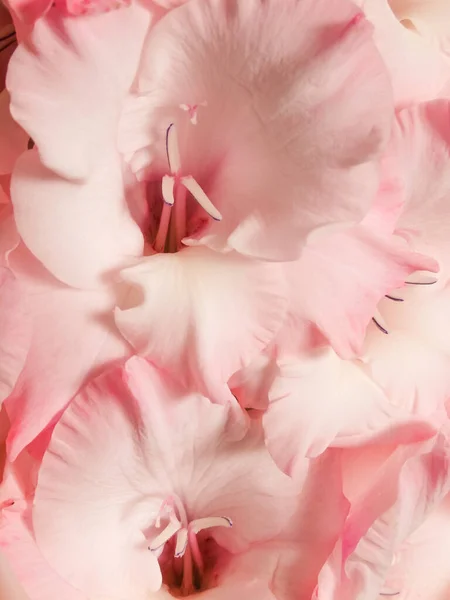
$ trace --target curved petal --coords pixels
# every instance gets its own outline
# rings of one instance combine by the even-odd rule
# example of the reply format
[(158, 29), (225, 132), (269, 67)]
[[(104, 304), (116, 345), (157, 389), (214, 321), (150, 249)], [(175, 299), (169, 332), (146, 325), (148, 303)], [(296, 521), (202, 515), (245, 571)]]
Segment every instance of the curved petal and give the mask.
[(285, 316), (286, 302), (284, 275), (278, 265), (262, 263), (233, 254), (222, 255), (205, 248), (189, 248), (175, 254), (156, 255), (146, 258), (136, 266), (122, 271), (123, 279), (134, 286), (136, 293), (128, 298), (129, 308), (116, 309), (116, 322), (123, 335), (131, 342), (138, 352), (172, 373), (183, 382), (193, 382), (199, 390), (215, 388), (217, 383), (226, 383), (232, 374), (250, 362), (273, 338), (281, 326)]
[(380, 310), (390, 331), (388, 335), (384, 335), (373, 324), (369, 327), (364, 348), (363, 359), (367, 366), (372, 377), (385, 392), (395, 406), (401, 407), (413, 415), (420, 416), (425, 418), (442, 409), (450, 393), (450, 349), (446, 332), (450, 322), (449, 299), (449, 290), (444, 290), (440, 294), (438, 290), (412, 289), (402, 293), (403, 302), (397, 303), (386, 300), (381, 303)]
[(71, 182), (56, 175), (42, 165), (36, 150), (30, 150), (18, 160), (12, 179), (11, 194), (17, 228), (24, 242), (37, 258), (60, 280), (75, 287), (84, 288), (93, 288), (103, 285), (111, 271), (123, 266), (131, 257), (142, 255), (143, 239), (141, 231), (131, 217), (124, 197), (125, 193), (119, 157), (113, 154), (105, 155), (89, 179), (82, 183)]
[(450, 578), (447, 559), (450, 551), (450, 511), (447, 501), (430, 515), (424, 522), (408, 539), (401, 549), (396, 558), (395, 564), (388, 573), (387, 580), (391, 589), (402, 591), (397, 596), (398, 600), (419, 600), (424, 597), (434, 600), (444, 600), (450, 592)]
[[(317, 456), (330, 445), (339, 446), (355, 445), (374, 438), (398, 425), (405, 424), (413, 432), (417, 425), (413, 422), (408, 423), (408, 413), (395, 408), (381, 390), (360, 368), (357, 363), (342, 360), (330, 349), (320, 349), (302, 357), (293, 357), (278, 361), (279, 372), (269, 393), (269, 407), (263, 418), (266, 441), (272, 456), (282, 470), (289, 473), (295, 471), (297, 462), (307, 456)], [(417, 428), (422, 428), (419, 422)]]
[(397, 226), (410, 232), (416, 238), (435, 247), (441, 251), (445, 250), (444, 258), (449, 262), (449, 221), (447, 216), (450, 199), (450, 176), (448, 167), (450, 159), (450, 101), (440, 100), (405, 109), (398, 114), (394, 131), (394, 147), (397, 154), (404, 191), (404, 209)]
[(433, 259), (410, 251), (402, 239), (389, 235), (378, 235), (363, 223), (336, 231), (327, 232), (326, 228), (311, 236), (299, 260), (295, 262), (286, 264), (287, 278), (291, 283), (291, 313), (316, 325), (341, 357), (350, 358), (361, 353), (367, 326), (375, 313), (377, 305), (387, 292), (403, 285), (409, 274), (417, 270), (438, 271), (438, 265)]
[(25, 292), (15, 278), (11, 271), (0, 266), (0, 406), (11, 393), (24, 366), (31, 341), (31, 324), (29, 316)]
[(1, 597), (5, 600), (29, 600), (22, 587), (18, 583), (6, 561), (1, 555), (0, 558), (0, 591)]
[[(136, 93), (125, 113), (120, 136), (122, 151), (142, 170), (144, 160), (133, 158), (136, 153), (148, 158), (148, 146), (152, 147), (152, 168), (157, 176), (167, 170), (164, 137), (167, 127), (174, 122), (180, 130), (182, 168), (186, 175), (192, 175), (223, 216), (221, 222), (211, 222), (206, 230), (195, 235), (188, 243), (204, 243), (217, 250), (234, 249), (244, 254), (278, 260), (295, 259), (309, 231), (320, 224), (362, 217), (368, 209), (378, 182), (376, 158), (389, 133), (392, 111), (390, 88), (387, 75), (371, 40), (371, 27), (350, 2), (330, 0), (285, 1), (281, 11), (276, 0), (223, 1), (188, 2), (163, 18), (152, 30), (144, 47)], [(190, 124), (188, 114), (179, 107), (199, 107), (196, 126)], [(377, 107), (369, 100), (377, 96)]]
[(142, 600), (161, 587), (161, 574), (157, 559), (149, 550), (143, 532), (150, 515), (157, 513), (158, 505), (145, 498), (146, 483), (141, 474), (143, 465), (132, 461), (139, 444), (138, 430), (139, 418), (131, 398), (128, 405), (119, 400), (120, 395), (124, 399), (129, 395), (120, 375), (115, 377), (102, 377), (74, 399), (56, 426), (47, 452), (44, 456), (36, 490), (33, 513), (33, 527), (38, 547), (46, 559), (59, 575), (90, 597), (103, 596), (121, 600), (132, 597)]
[(11, 94), (11, 111), (15, 119), (35, 141), (44, 164), (61, 175), (73, 178), (87, 178), (102, 161), (105, 153), (116, 146), (117, 125), (124, 98), (135, 76), (143, 41), (149, 25), (150, 12), (138, 3), (133, 3), (130, 7), (100, 15), (74, 18), (62, 17), (58, 10), (53, 10), (37, 22), (27, 44), (21, 44), (11, 60), (6, 84)]
[[(26, 292), (26, 309), (29, 316), (32, 335), (25, 365), (14, 392), (5, 403), (12, 425), (8, 440), (8, 451), (12, 460), (61, 412), (86, 379), (101, 366), (128, 355), (130, 348), (117, 332), (112, 319), (112, 312), (115, 300), (109, 291), (91, 292), (75, 290), (62, 285), (51, 277), (22, 245), (10, 257), (10, 266)], [(9, 350), (15, 349), (14, 344)]]
[[(220, 544), (236, 549), (244, 547), (250, 542), (272, 537), (287, 520), (294, 493), (290, 480), (280, 473), (270, 459), (259, 435), (251, 435), (241, 442), (230, 442), (225, 435), (227, 410), (198, 395), (187, 395), (167, 380), (145, 360), (135, 357), (128, 361), (124, 370), (119, 368), (103, 374), (85, 388), (71, 403), (56, 426), (40, 471), (33, 512), (33, 523), (38, 545), (49, 562), (64, 577), (84, 590), (117, 598), (142, 598), (162, 583), (157, 560), (149, 551), (144, 532), (152, 526), (164, 500), (175, 494), (184, 505), (190, 519), (221, 515), (231, 518), (233, 525), (226, 535), (216, 536)], [(240, 460), (244, 452), (248, 460)], [(71, 539), (69, 548), (64, 542)]]
[[(374, 40), (389, 72), (393, 88), (396, 106), (403, 106), (414, 103), (432, 100), (438, 97), (444, 97), (444, 89), (450, 78), (450, 64), (436, 47), (431, 45), (414, 31), (410, 31), (398, 22), (389, 5), (394, 0), (356, 0), (357, 5), (363, 9), (367, 18), (374, 24)], [(419, 0), (423, 5), (430, 4), (429, 0)]]
[(60, 598), (67, 600), (88, 600), (85, 595), (72, 587), (63, 580), (51, 569), (38, 549), (24, 517), (17, 511), (13, 509), (2, 509), (2, 524), (0, 528), (0, 548), (11, 568), (11, 573), (6, 574), (4, 564), (0, 568), (0, 579), (3, 574), (8, 578), (3, 582), (14, 586), (15, 596), (2, 595), (2, 578), (0, 582), (0, 592), (2, 600), (56, 600)]
[(390, 5), (398, 20), (408, 27), (412, 28), (428, 39), (432, 42), (437, 43), (446, 54), (450, 55), (450, 7), (446, 0), (389, 0)]
[(10, 98), (7, 91), (3, 90), (0, 94), (0, 121), (1, 125), (0, 130), (0, 175), (10, 174), (17, 159), (27, 148), (29, 137), (25, 132), (12, 118), (9, 107), (10, 103)]
[[(402, 597), (401, 583), (386, 579), (396, 553), (407, 538), (442, 500), (450, 489), (449, 450), (447, 437), (443, 433), (432, 443), (421, 444), (408, 450), (398, 450), (389, 457), (380, 473), (381, 477), (376, 478), (363, 497), (358, 501), (349, 517), (341, 544), (341, 557), (338, 552), (334, 555), (335, 565), (331, 561), (323, 572), (319, 586), (324, 585), (333, 592), (318, 596), (327, 600), (344, 600), (358, 596), (376, 599), (379, 593)], [(334, 577), (334, 585), (329, 585)]]

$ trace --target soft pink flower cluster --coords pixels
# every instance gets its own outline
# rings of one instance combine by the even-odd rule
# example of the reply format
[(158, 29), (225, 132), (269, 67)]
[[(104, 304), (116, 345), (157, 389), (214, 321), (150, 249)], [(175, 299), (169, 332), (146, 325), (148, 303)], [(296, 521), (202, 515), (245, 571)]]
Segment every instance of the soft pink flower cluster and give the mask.
[(450, 38), (449, 0), (230, 0), (9, 0), (8, 11), (0, 6), (0, 174), (0, 440), (2, 444), (0, 499), (0, 599), (5, 600), (166, 600), (179, 596), (213, 600), (444, 600), (450, 599)]

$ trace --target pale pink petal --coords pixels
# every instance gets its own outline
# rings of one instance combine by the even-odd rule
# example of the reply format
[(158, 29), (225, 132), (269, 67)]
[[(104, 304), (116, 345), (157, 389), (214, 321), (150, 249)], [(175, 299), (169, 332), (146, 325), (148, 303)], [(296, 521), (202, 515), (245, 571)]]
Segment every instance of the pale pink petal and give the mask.
[(1, 586), (2, 580), (0, 579), (0, 597), (4, 600), (51, 600), (89, 600), (86, 596), (69, 585), (52, 570), (39, 551), (29, 529), (29, 523), (21, 517), (20, 512), (11, 507), (2, 510), (0, 530), (0, 550), (9, 564), (11, 573), (6, 574), (2, 564), (0, 570), (0, 578), (3, 572), (8, 579), (4, 582), (14, 586), (17, 594), (10, 597), (1, 595), (2, 590)]
[(20, 586), (12, 572), (4, 557), (0, 556), (0, 597), (4, 600), (29, 600), (21, 586)]
[(69, 581), (90, 592), (118, 597), (141, 598), (155, 587), (159, 570), (155, 557), (149, 551), (143, 532), (153, 525), (163, 502), (170, 496), (177, 496), (191, 519), (225, 515), (233, 521), (232, 529), (212, 531), (219, 544), (233, 550), (244, 549), (248, 543), (272, 538), (288, 520), (294, 497), (294, 490), (290, 480), (279, 472), (271, 461), (257, 430), (240, 443), (232, 442), (225, 435), (228, 410), (198, 395), (188, 395), (162, 376), (154, 366), (136, 357), (128, 361), (124, 371), (118, 368), (100, 376), (72, 401), (56, 426), (41, 468), (35, 499), (33, 522), (38, 545), (52, 566)]
[[(149, 447), (148, 452), (155, 457), (159, 455), (165, 472), (173, 483), (177, 482), (176, 491), (180, 497), (185, 498), (194, 516), (225, 515), (233, 520), (233, 528), (212, 530), (215, 539), (233, 552), (244, 549), (249, 543), (271, 539), (289, 519), (294, 499), (292, 482), (276, 468), (264, 445), (260, 428), (256, 425), (250, 428), (244, 440), (232, 441), (226, 431), (229, 408), (212, 404), (205, 398), (196, 394), (184, 395), (184, 402), (180, 396), (180, 388), (162, 380), (155, 368), (151, 367), (142, 359), (136, 357), (129, 360), (126, 366), (128, 386), (141, 407), (148, 432)], [(256, 504), (258, 508), (257, 514), (248, 508)], [(240, 460), (245, 453), (246, 461)]]
[(395, 597), (399, 600), (421, 600), (425, 598), (432, 600), (444, 600), (450, 594), (450, 576), (448, 568), (448, 558), (450, 550), (450, 515), (449, 504), (448, 500), (431, 514), (417, 530), (410, 536), (397, 555), (395, 563), (388, 574), (387, 581), (392, 589), (400, 590), (400, 593)]
[(278, 360), (279, 372), (269, 392), (269, 406), (263, 420), (267, 444), (272, 456), (283, 471), (290, 473), (295, 471), (297, 463), (307, 456), (317, 456), (331, 445), (343, 446), (359, 444), (405, 425), (404, 435), (409, 436), (422, 429), (422, 424), (411, 422), (407, 411), (393, 407), (381, 390), (364, 372), (357, 363), (342, 360), (329, 348), (315, 350), (308, 354)]
[(291, 543), (278, 543), (274, 542), (260, 545), (244, 553), (231, 558), (229, 562), (220, 572), (217, 582), (217, 588), (205, 592), (204, 596), (205, 600), (228, 600), (232, 598), (245, 598), (249, 600), (310, 600), (307, 587), (301, 575), (308, 571), (305, 562), (307, 555), (306, 549), (297, 544)]
[[(441, 53), (438, 48), (432, 46), (413, 31), (408, 30), (398, 22), (389, 5), (391, 0), (357, 0), (356, 5), (360, 6), (374, 26), (374, 40), (390, 74), (396, 106), (400, 106), (423, 101), (432, 100), (442, 95), (445, 87), (450, 77), (450, 64)], [(428, 4), (430, 0), (425, 0), (424, 4)]]
[[(288, 0), (280, 12), (277, 0), (240, 2), (233, 0), (230, 4), (216, 1), (188, 2), (161, 19), (151, 31), (144, 48), (135, 94), (125, 112), (119, 139), (124, 154), (142, 171), (145, 161), (132, 155), (152, 152), (151, 171), (155, 177), (166, 170), (165, 131), (174, 122), (180, 133), (181, 164), (184, 175), (192, 175), (224, 218), (219, 222), (211, 222), (206, 230), (194, 234), (186, 243), (204, 243), (217, 250), (230, 249), (260, 257), (282, 259), (295, 257), (310, 230), (319, 224), (361, 217), (368, 210), (378, 182), (376, 158), (386, 139), (392, 115), (390, 91), (387, 76), (371, 40), (371, 27), (347, 0), (309, 0), (302, 2)], [(180, 107), (188, 104), (203, 105), (196, 125), (192, 126), (186, 113)], [(377, 96), (377, 109), (369, 100)]]
[(331, 232), (324, 229), (311, 236), (298, 262), (286, 263), (287, 278), (291, 284), (290, 313), (315, 324), (328, 340), (337, 353), (346, 359), (361, 352), (367, 326), (374, 315), (378, 302), (392, 289), (402, 286), (409, 275), (416, 270), (438, 271), (438, 265), (433, 259), (410, 251), (402, 239), (389, 235), (378, 235), (364, 223)]
[(134, 267), (122, 271), (123, 279), (134, 286), (134, 294), (127, 298), (128, 305), (116, 310), (116, 324), (138, 352), (171, 372), (179, 379), (207, 389), (220, 383), (226, 383), (232, 374), (254, 359), (274, 337), (280, 328), (285, 317), (286, 305), (284, 275), (278, 265), (257, 262), (232, 253), (224, 255), (216, 253), (206, 248), (189, 248), (175, 254), (155, 255), (147, 258)]
[(119, 157), (111, 152), (105, 153), (90, 177), (80, 184), (60, 177), (44, 167), (40, 161), (37, 151), (33, 149), (24, 154), (18, 161), (12, 178), (11, 195), (17, 228), (24, 242), (37, 258), (60, 280), (75, 287), (94, 288), (104, 284), (111, 272), (125, 265), (131, 257), (141, 255), (143, 248), (142, 233), (130, 215), (125, 199), (124, 185)]
[(0, 266), (0, 405), (11, 393), (24, 366), (31, 341), (31, 322), (28, 310), (28, 303), (25, 297), (26, 292), (14, 276), (12, 272)]
[[(36, 437), (65, 406), (87, 378), (101, 366), (129, 354), (130, 349), (115, 328), (112, 313), (116, 298), (106, 291), (98, 292), (79, 291), (64, 286), (51, 277), (23, 246), (10, 255), (10, 265), (27, 293), (27, 311), (31, 320), (32, 336), (25, 366), (13, 394), (6, 402), (7, 410), (12, 422), (8, 443), (12, 461), (20, 451)], [(10, 348), (10, 352), (20, 352), (15, 342)]]
[(449, 245), (448, 240), (450, 228), (447, 216), (450, 197), (450, 176), (448, 166), (450, 158), (450, 103), (447, 99), (423, 104), (399, 112), (395, 126), (393, 143), (400, 169), (399, 176), (403, 182), (404, 208), (403, 213), (398, 223), (398, 228), (407, 230), (416, 239), (436, 247), (440, 253), (437, 257), (448, 259)]
[(434, 43), (438, 43), (442, 50), (450, 55), (450, 4), (445, 0), (389, 0), (389, 3), (396, 16), (403, 25), (414, 30)]
[(0, 130), (0, 175), (10, 174), (17, 159), (27, 148), (29, 137), (25, 132), (12, 118), (9, 108), (10, 99), (7, 91), (3, 90), (0, 94), (0, 121), (1, 125)]
[(433, 286), (407, 286), (401, 292), (402, 302), (393, 302), (387, 299), (380, 303), (379, 309), (385, 320), (389, 335), (384, 335), (373, 324), (369, 327), (364, 347), (363, 358), (373, 379), (381, 386), (393, 404), (419, 416), (427, 417), (442, 408), (450, 393), (450, 347), (447, 333), (450, 322), (449, 297), (450, 289)]
[[(353, 505), (341, 543), (337, 545), (334, 555), (322, 573), (319, 582), (319, 590), (329, 589), (327, 593), (317, 595), (325, 600), (342, 600), (359, 596), (375, 600), (379, 593), (398, 594), (403, 590), (391, 588), (394, 582), (387, 579), (390, 568), (401, 545), (446, 495), (450, 487), (448, 442), (444, 436), (439, 436), (436, 441), (396, 450), (378, 471), (378, 475), (369, 480), (370, 470), (364, 469), (364, 480), (371, 482), (363, 494), (353, 500)], [(364, 460), (358, 464), (364, 468)]]
[(161, 574), (156, 557), (150, 552), (143, 532), (150, 524), (151, 516), (156, 514), (165, 497), (153, 499), (147, 495), (153, 485), (145, 477), (145, 456), (142, 451), (139, 429), (141, 418), (138, 410), (120, 376), (120, 371), (113, 376), (100, 377), (74, 399), (56, 426), (47, 452), (43, 460), (35, 496), (33, 514), (33, 527), (38, 547), (46, 559), (59, 575), (90, 597), (105, 596), (115, 599), (134, 598), (142, 600), (161, 586)]
[(14, 117), (34, 140), (45, 165), (61, 174), (74, 178), (86, 178), (103, 162), (106, 154), (116, 147), (116, 129), (124, 98), (136, 73), (142, 45), (149, 23), (150, 13), (137, 2), (130, 7), (90, 17), (62, 18), (58, 11), (50, 11), (47, 16), (36, 23), (28, 44), (21, 44), (11, 61), (7, 80), (12, 102), (11, 110)]

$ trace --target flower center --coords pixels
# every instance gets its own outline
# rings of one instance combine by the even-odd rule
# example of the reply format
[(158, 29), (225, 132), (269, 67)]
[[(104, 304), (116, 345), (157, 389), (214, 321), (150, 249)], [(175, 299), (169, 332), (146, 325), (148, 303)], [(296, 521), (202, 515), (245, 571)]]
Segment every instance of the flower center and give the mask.
[[(191, 174), (183, 173), (180, 156), (176, 127), (173, 122), (166, 130), (166, 152), (169, 169), (169, 173), (162, 177), (162, 196), (163, 204), (158, 227), (153, 244), (155, 252), (173, 252), (178, 250), (187, 233), (187, 204), (188, 194), (213, 220), (220, 221), (223, 217), (213, 204), (199, 184)], [(191, 118), (191, 122), (195, 123), (197, 118), (197, 107), (186, 106)]]
[[(214, 527), (232, 528), (233, 523), (228, 517), (215, 516), (195, 519), (190, 521), (182, 503), (177, 497), (172, 496), (164, 501), (155, 520), (155, 527), (162, 530), (153, 539), (148, 548), (157, 555), (160, 561), (164, 563), (165, 581), (173, 595), (188, 596), (199, 591), (204, 587), (205, 569), (205, 561), (199, 543), (198, 534)], [(162, 520), (166, 523), (162, 528)]]

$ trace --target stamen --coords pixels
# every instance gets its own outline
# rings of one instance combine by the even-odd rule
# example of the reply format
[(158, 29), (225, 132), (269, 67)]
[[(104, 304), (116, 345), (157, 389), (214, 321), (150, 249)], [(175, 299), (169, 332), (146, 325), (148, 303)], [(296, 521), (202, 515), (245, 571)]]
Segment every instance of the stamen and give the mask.
[(175, 199), (174, 195), (175, 181), (176, 181), (174, 177), (170, 175), (164, 175), (162, 181), (162, 194), (164, 202), (169, 206), (173, 206)]
[(378, 310), (376, 310), (375, 313), (374, 318), (373, 316), (372, 320), (378, 328), (379, 330), (385, 334), (389, 334), (387, 327), (387, 325)]
[(216, 221), (222, 221), (222, 215), (216, 208), (203, 190), (197, 182), (192, 176), (181, 177), (181, 182), (205, 211)]
[(182, 528), (177, 534), (175, 552), (174, 556), (177, 558), (184, 556), (186, 549), (188, 545), (188, 531), (186, 528)]
[(188, 541), (194, 563), (196, 564), (200, 576), (202, 576), (204, 569), (204, 563), (202, 555), (199, 546), (197, 537), (195, 532), (190, 529), (188, 532)]
[(438, 279), (430, 276), (422, 276), (420, 280), (416, 281), (406, 281), (405, 284), (408, 285), (421, 285), (425, 286), (429, 285), (433, 285), (437, 283)]
[(203, 518), (197, 519), (193, 521), (189, 524), (189, 529), (196, 534), (205, 529), (213, 527), (222, 527), (231, 528), (233, 525), (232, 520), (227, 517), (211, 517), (207, 518)]
[(170, 221), (172, 206), (164, 202), (162, 212), (158, 230), (154, 244), (154, 248), (156, 252), (163, 252), (165, 247)]
[(389, 294), (386, 294), (385, 296), (386, 298), (396, 302), (403, 302), (404, 300), (403, 298), (395, 297)]
[(150, 551), (156, 551), (162, 546), (182, 528), (181, 524), (173, 514), (169, 523), (163, 531), (154, 538), (149, 547)]
[(177, 175), (181, 168), (181, 164), (178, 141), (176, 133), (175, 123), (171, 123), (166, 132), (166, 149), (167, 159), (169, 164), (169, 168), (172, 174)]

